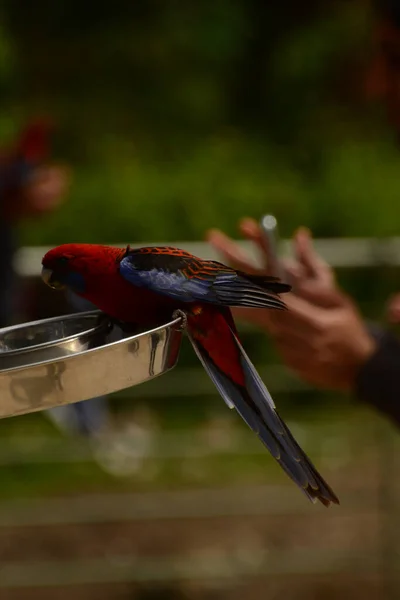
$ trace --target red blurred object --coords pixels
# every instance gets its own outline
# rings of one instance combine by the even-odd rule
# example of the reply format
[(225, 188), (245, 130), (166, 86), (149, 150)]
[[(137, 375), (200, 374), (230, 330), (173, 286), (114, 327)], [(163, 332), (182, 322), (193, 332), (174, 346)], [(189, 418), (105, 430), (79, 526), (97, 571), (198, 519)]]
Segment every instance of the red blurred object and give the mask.
[(51, 137), (54, 129), (54, 125), (51, 119), (46, 117), (41, 117), (30, 121), (21, 132), (15, 143), (9, 148), (0, 151), (0, 185), (1, 215), (3, 219), (13, 221), (35, 212), (34, 202), (31, 196), (32, 185), (38, 174), (38, 169), (45, 166), (49, 158), (51, 149)]
[(42, 117), (32, 121), (23, 129), (17, 142), (14, 152), (14, 156), (24, 160), (30, 163), (42, 163), (48, 158), (50, 153), (51, 137), (54, 130), (54, 123), (49, 117)]

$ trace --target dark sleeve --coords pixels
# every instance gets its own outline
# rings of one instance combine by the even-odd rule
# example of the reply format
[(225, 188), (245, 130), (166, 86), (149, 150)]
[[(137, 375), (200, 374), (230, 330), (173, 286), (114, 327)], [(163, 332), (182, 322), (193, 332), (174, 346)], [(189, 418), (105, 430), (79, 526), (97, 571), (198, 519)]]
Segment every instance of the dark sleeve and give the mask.
[(377, 350), (364, 365), (359, 373), (356, 381), (355, 392), (356, 397), (361, 401), (370, 404), (390, 418), (400, 427), (400, 340), (389, 332), (381, 330), (374, 326), (369, 326), (369, 330), (378, 342)]

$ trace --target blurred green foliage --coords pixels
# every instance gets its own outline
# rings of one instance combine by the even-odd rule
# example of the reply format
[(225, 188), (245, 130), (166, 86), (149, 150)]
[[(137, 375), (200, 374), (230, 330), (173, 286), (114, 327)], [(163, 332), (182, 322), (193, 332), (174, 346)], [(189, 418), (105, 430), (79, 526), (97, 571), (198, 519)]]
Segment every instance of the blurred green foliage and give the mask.
[(246, 214), (256, 216), (272, 210), (280, 220), (282, 235), (289, 235), (298, 224), (309, 225), (317, 236), (365, 235), (387, 235), (399, 233), (400, 205), (396, 200), (400, 192), (398, 150), (380, 109), (365, 102), (363, 90), (364, 71), (370, 54), (371, 18), (366, 2), (315, 2), (244, 0), (189, 2), (100, 2), (3, 0), (1, 5), (0, 52), (0, 135), (7, 140), (29, 115), (47, 111), (55, 116), (59, 127), (55, 143), (55, 159), (68, 162), (75, 172), (69, 202), (57, 213), (39, 222), (28, 222), (22, 229), (22, 242), (32, 244), (55, 244), (67, 241), (138, 242), (202, 238), (207, 227), (219, 226), (234, 235), (238, 218)]

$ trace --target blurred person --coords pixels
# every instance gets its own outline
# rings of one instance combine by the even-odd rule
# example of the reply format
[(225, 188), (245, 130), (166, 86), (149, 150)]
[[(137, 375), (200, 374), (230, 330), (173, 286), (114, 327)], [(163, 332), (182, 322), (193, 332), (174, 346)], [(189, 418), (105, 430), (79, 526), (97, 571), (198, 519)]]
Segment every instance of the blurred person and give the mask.
[(13, 267), (13, 258), (18, 245), (17, 238), (17, 229), (20, 222), (26, 218), (39, 217), (55, 210), (62, 204), (68, 188), (69, 180), (68, 171), (63, 167), (46, 164), (49, 156), (50, 136), (52, 127), (49, 121), (45, 119), (39, 119), (28, 124), (21, 133), (13, 147), (0, 151), (0, 313), (0, 328), (9, 325), (14, 318), (18, 304), (19, 296), (16, 284), (16, 277)]
[[(334, 272), (318, 255), (313, 246), (311, 234), (306, 228), (299, 228), (293, 236), (295, 260), (284, 265), (284, 274), (293, 285), (293, 292), (286, 296), (287, 312), (241, 309), (236, 311), (239, 317), (266, 330), (273, 339), (284, 363), (306, 382), (319, 387), (352, 393), (358, 399), (375, 407), (400, 425), (400, 341), (394, 335), (380, 327), (366, 324), (355, 302), (337, 285)], [(376, 3), (379, 19), (376, 31), (377, 51), (370, 68), (367, 80), (367, 90), (370, 97), (380, 99), (386, 106), (389, 122), (400, 137), (400, 0), (383, 0)], [(216, 229), (208, 232), (208, 240), (233, 267), (254, 273), (255, 267), (235, 241)], [(256, 244), (263, 254), (265, 270), (271, 272), (271, 254), (260, 228), (254, 220), (244, 219), (240, 226), (243, 235)], [(400, 322), (400, 294), (389, 299), (387, 310), (388, 320), (393, 323)]]
[[(45, 117), (30, 121), (21, 132), (16, 142), (9, 148), (4, 148), (0, 154), (0, 327), (5, 327), (13, 323), (20, 307), (21, 294), (16, 283), (16, 274), (13, 267), (13, 258), (18, 246), (17, 229), (20, 222), (27, 218), (40, 218), (58, 209), (66, 199), (71, 177), (69, 170), (64, 166), (49, 164), (51, 139), (53, 128), (51, 121)], [(108, 421), (106, 398), (96, 399), (50, 410), (45, 413), (63, 432), (93, 435), (104, 428)], [(78, 311), (89, 309), (84, 307), (75, 306)], [(69, 297), (70, 303), (74, 306), (74, 299)]]

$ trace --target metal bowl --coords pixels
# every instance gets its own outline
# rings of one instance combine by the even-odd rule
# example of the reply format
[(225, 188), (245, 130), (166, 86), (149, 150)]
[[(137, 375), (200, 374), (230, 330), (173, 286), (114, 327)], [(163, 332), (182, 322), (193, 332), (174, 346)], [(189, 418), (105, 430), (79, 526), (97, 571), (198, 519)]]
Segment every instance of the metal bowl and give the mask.
[(98, 310), (28, 323), (0, 330), (0, 418), (8, 417), (47, 409), (115, 392), (145, 382), (170, 370), (177, 362), (182, 338), (181, 319), (176, 319), (160, 327), (134, 335), (126, 335), (117, 327), (112, 327), (108, 319)]
[(0, 369), (13, 368), (31, 363), (57, 359), (67, 355), (86, 350), (104, 341), (106, 336), (111, 331), (111, 325), (109, 319), (99, 311), (91, 311), (83, 313), (69, 315), (21, 324), (11, 327), (0, 329)]

